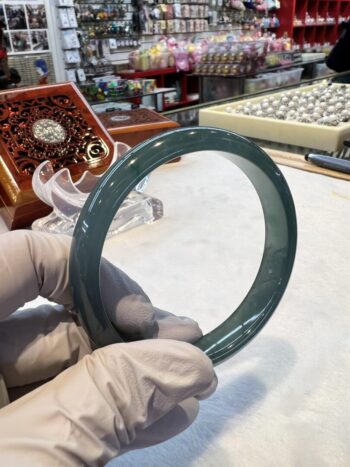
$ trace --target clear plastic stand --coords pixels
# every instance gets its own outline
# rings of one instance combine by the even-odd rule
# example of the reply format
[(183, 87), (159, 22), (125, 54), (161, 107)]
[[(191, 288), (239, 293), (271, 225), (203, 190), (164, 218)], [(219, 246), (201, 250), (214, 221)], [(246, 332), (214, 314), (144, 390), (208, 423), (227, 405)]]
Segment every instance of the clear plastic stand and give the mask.
[[(53, 208), (52, 214), (36, 220), (32, 224), (32, 230), (73, 235), (74, 229), (82, 208), (91, 191), (95, 188), (101, 177), (87, 171), (74, 183), (67, 168), (54, 172), (51, 162), (47, 160), (38, 166), (33, 175), (32, 182), (33, 189), (38, 198)], [(151, 223), (163, 217), (163, 205), (161, 201), (142, 192), (147, 185), (148, 177), (146, 177), (134, 188), (126, 198), (114, 218), (108, 231), (108, 237), (146, 223)], [(111, 165), (126, 153), (131, 148), (123, 143), (116, 143), (114, 157)]]

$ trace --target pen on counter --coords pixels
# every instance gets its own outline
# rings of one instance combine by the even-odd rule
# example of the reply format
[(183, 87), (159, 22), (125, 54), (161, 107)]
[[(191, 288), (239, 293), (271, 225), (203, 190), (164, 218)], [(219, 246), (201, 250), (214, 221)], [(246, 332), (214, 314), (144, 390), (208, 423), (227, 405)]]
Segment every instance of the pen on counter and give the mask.
[(305, 156), (305, 160), (311, 162), (316, 165), (325, 168), (350, 174), (350, 160), (346, 160), (340, 159), (334, 157), (323, 155), (311, 153)]

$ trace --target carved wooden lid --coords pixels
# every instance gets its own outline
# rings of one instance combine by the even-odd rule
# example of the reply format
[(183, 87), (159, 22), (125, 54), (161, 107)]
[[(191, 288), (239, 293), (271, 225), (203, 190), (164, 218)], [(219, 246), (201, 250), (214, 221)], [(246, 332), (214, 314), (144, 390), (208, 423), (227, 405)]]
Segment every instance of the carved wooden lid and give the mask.
[(103, 113), (98, 115), (101, 121), (111, 134), (117, 133), (119, 128), (123, 128), (132, 131), (140, 131), (140, 129), (163, 128), (170, 128), (179, 126), (176, 123), (166, 117), (148, 109), (142, 108), (137, 109), (113, 111)]

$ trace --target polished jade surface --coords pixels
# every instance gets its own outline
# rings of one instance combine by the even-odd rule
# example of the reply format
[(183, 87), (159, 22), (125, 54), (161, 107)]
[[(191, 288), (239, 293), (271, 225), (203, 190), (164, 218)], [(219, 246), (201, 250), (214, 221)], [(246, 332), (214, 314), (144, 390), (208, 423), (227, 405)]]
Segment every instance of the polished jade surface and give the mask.
[(265, 240), (263, 256), (256, 278), (245, 298), (235, 311), (227, 310), (228, 318), (220, 325), (194, 344), (201, 349), (217, 364), (232, 356), (245, 345), (260, 331), (277, 307), (287, 286), (294, 262), (297, 238), (297, 225), (294, 204), (289, 188), (280, 170), (264, 151), (247, 139), (226, 130), (204, 127), (193, 127), (173, 131), (159, 135), (140, 144), (132, 149), (107, 171), (84, 205), (74, 231), (70, 260), (70, 281), (75, 307), (82, 323), (95, 346), (99, 347), (123, 341), (104, 310), (100, 296), (99, 279), (99, 267), (106, 234), (115, 214), (128, 193), (147, 175), (161, 165), (177, 157), (200, 151), (219, 151), (243, 171), (253, 184), (262, 205), (265, 223)]

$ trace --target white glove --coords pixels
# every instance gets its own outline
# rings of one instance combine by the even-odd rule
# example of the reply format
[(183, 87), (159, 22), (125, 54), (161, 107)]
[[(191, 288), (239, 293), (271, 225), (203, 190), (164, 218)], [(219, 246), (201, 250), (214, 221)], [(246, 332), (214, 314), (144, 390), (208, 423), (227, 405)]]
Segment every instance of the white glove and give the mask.
[[(197, 348), (180, 340), (192, 342), (198, 339), (201, 333), (196, 323), (187, 318), (179, 318), (155, 308), (140, 287), (123, 273), (105, 260), (101, 264), (101, 295), (105, 308), (119, 332), (131, 339), (149, 339), (136, 342), (111, 345), (91, 353), (89, 340), (82, 328), (77, 324), (68, 283), (69, 237), (26, 231), (18, 231), (0, 235), (0, 265), (3, 277), (0, 286), (0, 370), (8, 387), (17, 387), (53, 379), (0, 410), (0, 465), (32, 466), (45, 465), (79, 466), (83, 465), (96, 466), (104, 465), (112, 458), (132, 449), (149, 446), (166, 440), (186, 429), (194, 420), (198, 411), (198, 400), (208, 397), (216, 388), (217, 380), (210, 360)], [(44, 306), (11, 314), (18, 308), (40, 295), (63, 306)]]

